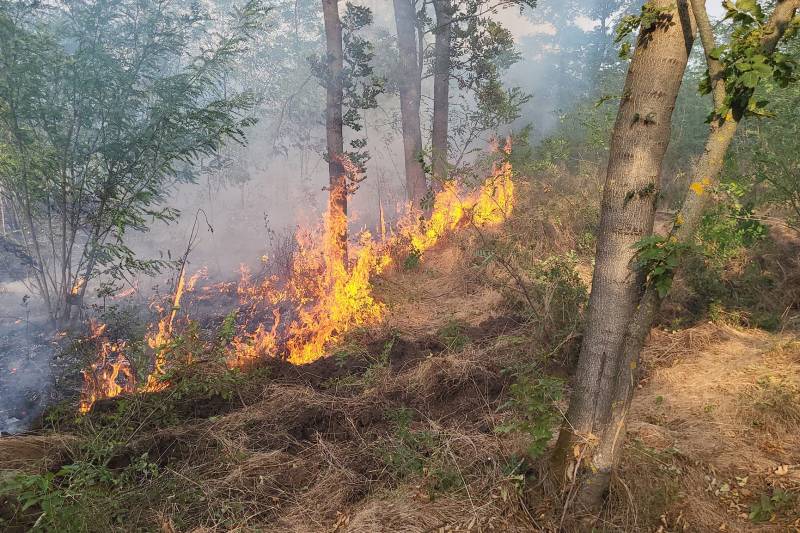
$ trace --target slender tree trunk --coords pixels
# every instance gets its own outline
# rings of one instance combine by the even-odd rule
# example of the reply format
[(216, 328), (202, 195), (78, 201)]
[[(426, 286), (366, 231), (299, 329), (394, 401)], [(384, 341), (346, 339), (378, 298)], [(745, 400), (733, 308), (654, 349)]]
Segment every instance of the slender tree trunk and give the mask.
[(606, 430), (611, 417), (617, 377), (622, 363), (622, 349), (628, 327), (641, 295), (643, 276), (634, 267), (635, 243), (651, 234), (659, 191), (662, 162), (670, 137), (671, 117), (693, 41), (693, 23), (687, 0), (654, 0), (650, 3), (662, 13), (652, 26), (641, 29), (630, 65), (611, 141), (607, 173), (602, 202), (592, 289), (587, 311), (585, 331), (569, 409), (553, 457), (554, 473), (577, 490), (573, 494), (580, 510), (595, 511), (600, 505), (607, 490), (614, 465), (612, 456), (607, 455), (605, 441), (614, 435)]
[[(709, 190), (717, 186), (726, 154), (734, 138), (744, 110), (734, 110), (725, 117), (717, 117), (712, 122), (704, 150), (693, 171), (692, 184), (671, 232), (671, 237), (681, 244), (689, 244), (693, 240), (710, 197)], [(623, 347), (623, 360), (619, 373), (609, 430), (613, 438), (603, 439), (604, 454), (612, 457), (613, 464), (617, 463), (625, 439), (627, 426), (626, 421), (636, 384), (641, 352), (663, 300), (656, 289), (648, 286), (630, 324)], [(722, 77), (722, 69), (718, 61), (709, 55), (716, 45), (703, 0), (690, 0), (695, 15), (708, 62), (715, 108), (719, 108), (726, 98), (725, 81)], [(800, 5), (800, 0), (783, 0), (776, 7), (768, 24), (772, 31), (767, 31), (761, 45), (763, 54), (768, 56), (772, 54)]]
[(346, 263), (347, 257), (347, 186), (344, 159), (343, 121), (342, 114), (343, 96), (342, 73), (343, 68), (342, 29), (338, 8), (338, 0), (322, 0), (327, 56), (326, 95), (326, 133), (329, 174), (329, 200), (328, 225), (330, 251), (332, 260), (336, 259)]
[(449, 0), (434, 0), (433, 3), (436, 15), (436, 21), (434, 59), (434, 94), (432, 132), (432, 168), (434, 185), (446, 179), (448, 172), (447, 160), (448, 154), (449, 85), (450, 81), (450, 69), (452, 8)]
[(418, 56), (416, 33), (416, 15), (412, 0), (394, 0), (394, 7), (397, 30), (400, 69), (399, 76), (399, 86), (406, 181), (407, 199), (417, 208), (426, 191), (425, 174), (420, 160), (423, 150), (420, 120), (421, 74), (418, 62)]

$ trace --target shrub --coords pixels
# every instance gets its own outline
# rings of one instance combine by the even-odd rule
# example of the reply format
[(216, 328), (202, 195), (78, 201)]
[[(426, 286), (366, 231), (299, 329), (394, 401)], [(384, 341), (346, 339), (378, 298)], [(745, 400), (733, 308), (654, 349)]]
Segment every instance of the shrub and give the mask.
[(518, 280), (516, 290), (507, 291), (509, 300), (516, 312), (520, 313), (529, 325), (532, 336), (539, 342), (548, 355), (557, 351), (578, 334), (582, 323), (582, 312), (588, 298), (588, 289), (576, 270), (577, 260), (575, 254), (565, 254), (534, 261), (524, 269), (523, 274)]
[(501, 406), (500, 410), (510, 410), (513, 414), (512, 418), (505, 424), (499, 426), (494, 430), (499, 433), (517, 432), (526, 435), (529, 439), (527, 451), (531, 458), (538, 458), (544, 453), (550, 440), (554, 436), (553, 430), (562, 418), (555, 405), (563, 398), (563, 381), (549, 377), (532, 377), (518, 374), (516, 382), (510, 386), (510, 399)]

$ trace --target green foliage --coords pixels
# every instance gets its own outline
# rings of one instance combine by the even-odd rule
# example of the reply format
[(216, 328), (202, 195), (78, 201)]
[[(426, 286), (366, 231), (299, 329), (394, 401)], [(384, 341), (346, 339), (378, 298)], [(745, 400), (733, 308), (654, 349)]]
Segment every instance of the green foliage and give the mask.
[(767, 227), (754, 217), (754, 205), (750, 202), (745, 202), (744, 198), (748, 191), (740, 185), (734, 182), (721, 184), (722, 198), (703, 217), (698, 233), (704, 255), (710, 260), (721, 266), (745, 249), (750, 248), (758, 242), (766, 238), (768, 231)]
[[(503, 73), (521, 58), (515, 47), (513, 35), (509, 29), (487, 15), (485, 0), (468, 0), (451, 3), (455, 11), (452, 15), (453, 20), (458, 22), (451, 24), (450, 76), (458, 85), (459, 91), (453, 94), (450, 105), (451, 137), (450, 145), (455, 153), (453, 159), (459, 167), (467, 155), (479, 151), (474, 144), (485, 132), (495, 133), (503, 126), (519, 118), (523, 106), (530, 100), (531, 96), (518, 87), (507, 88), (503, 83)], [(531, 0), (513, 0), (507, 4), (532, 7), (536, 3)], [(422, 23), (435, 26), (434, 22), (423, 18)]]
[(52, 532), (69, 531), (82, 532), (122, 526), (122, 518), (127, 510), (121, 501), (115, 501), (115, 494), (160, 476), (159, 466), (150, 461), (146, 453), (132, 460), (130, 465), (120, 470), (112, 470), (106, 465), (108, 456), (92, 457), (65, 465), (55, 472), (46, 472), (42, 474), (16, 474), (0, 479), (0, 498), (13, 508), (13, 520), (30, 524), (31, 531), (48, 531)]
[(413, 476), (423, 476), (425, 486), (431, 499), (436, 493), (463, 487), (463, 481), (452, 458), (449, 454), (443, 435), (436, 431), (423, 429), (419, 430), (412, 428), (413, 412), (405, 407), (387, 411), (387, 418), (394, 428), (391, 440), (381, 451), (381, 455), (388, 468), (398, 480), (403, 480)]
[[(226, 401), (231, 401), (239, 389), (247, 380), (253, 378), (236, 368), (218, 372), (190, 377), (173, 381), (168, 403), (177, 408), (183, 399), (210, 398), (218, 397)], [(165, 379), (169, 380), (169, 375)]]
[[(373, 44), (363, 36), (363, 30), (373, 23), (373, 15), (370, 8), (347, 2), (344, 13), (341, 15), (342, 37), (343, 67), (338, 80), (342, 85), (343, 94), (342, 107), (342, 124), (355, 132), (360, 132), (364, 127), (362, 110), (377, 108), (377, 97), (384, 92), (385, 78), (374, 74), (373, 62), (375, 54)], [(345, 154), (361, 173), (366, 172), (366, 163), (369, 159), (369, 153), (363, 149), (368, 145), (365, 137), (358, 137), (349, 141), (352, 149)], [(312, 73), (317, 77), (323, 87), (327, 87), (330, 80), (326, 56), (311, 56), (309, 60)], [(350, 176), (352, 180), (357, 176)]]
[(664, 298), (671, 288), (674, 275), (683, 254), (691, 246), (679, 242), (673, 237), (666, 237), (658, 235), (652, 235), (643, 238), (634, 245), (636, 252), (636, 266), (645, 273), (647, 284), (656, 289), (660, 298)]
[(769, 521), (777, 513), (785, 509), (789, 508), (795, 497), (791, 493), (776, 487), (771, 494), (763, 493), (758, 501), (752, 504), (748, 517), (751, 521), (756, 523)]
[(643, 41), (647, 39), (647, 34), (655, 29), (660, 24), (668, 24), (664, 16), (670, 10), (666, 9), (659, 9), (650, 2), (643, 4), (640, 15), (627, 15), (622, 18), (616, 28), (614, 43), (621, 44), (619, 54), (620, 59), (627, 59), (631, 57), (632, 42), (628, 39), (640, 28), (639, 40)]
[(451, 320), (442, 327), (441, 327), (437, 333), (438, 338), (442, 340), (448, 350), (455, 351), (461, 351), (469, 342), (469, 338), (465, 333), (467, 326), (465, 322), (458, 320)]
[[(726, 18), (732, 22), (733, 27), (729, 43), (721, 45), (709, 52), (710, 56), (721, 63), (726, 87), (726, 97), (724, 103), (710, 115), (709, 120), (720, 119), (724, 120), (730, 111), (737, 120), (746, 115), (766, 116), (771, 114), (766, 108), (768, 101), (760, 98), (754, 89), (765, 82), (774, 82), (783, 89), (795, 80), (796, 61), (790, 56), (780, 51), (765, 56), (762, 47), (762, 41), (769, 33), (776, 30), (769, 25), (764, 11), (756, 0), (725, 0)], [(702, 93), (710, 93), (712, 89), (711, 80), (707, 77), (700, 87)], [(799, 21), (792, 21), (792, 25), (796, 27)], [(793, 33), (794, 27), (788, 33)]]
[[(187, 9), (186, 4), (131, 0), (94, 2), (80, 1), (51, 5), (4, 2), (0, 10), (0, 181), (15, 212), (30, 214), (30, 222), (20, 226), (19, 243), (33, 261), (34, 282), (55, 321), (63, 318), (72, 303), (70, 291), (79, 279), (85, 283), (101, 273), (116, 278), (137, 272), (154, 273), (169, 265), (169, 261), (139, 259), (126, 244), (128, 231), (146, 231), (154, 221), (174, 222), (179, 212), (163, 204), (167, 193), (175, 183), (194, 180), (194, 165), (201, 157), (215, 155), (225, 142), (244, 143), (244, 129), (255, 122), (251, 113), (257, 99), (249, 92), (236, 92), (224, 86), (225, 75), (246, 50), (251, 39), (261, 31), (266, 9), (256, 0), (249, 1), (223, 21), (215, 21), (200, 9)], [(131, 23), (131, 13), (136, 13), (136, 23)]]
[(420, 266), (422, 257), (422, 252), (416, 248), (412, 246), (408, 253), (403, 261), (403, 269), (407, 271), (416, 270)]
[(543, 260), (536, 260), (525, 268), (523, 286), (509, 295), (516, 307), (528, 324), (531, 335), (547, 351), (556, 352), (578, 333), (582, 323), (583, 309), (588, 298), (587, 288), (576, 270), (577, 258), (573, 253), (548, 257)]
[[(791, 228), (800, 233), (800, 181), (796, 178), (800, 170), (800, 159), (796, 149), (800, 120), (797, 103), (800, 95), (800, 86), (794, 83), (783, 89), (775, 81), (765, 80), (758, 88), (756, 97), (769, 102), (769, 106), (774, 115), (770, 120), (760, 121), (756, 127), (742, 129), (728, 163), (731, 177), (747, 190), (747, 199), (754, 207), (778, 216)], [(796, 62), (800, 56), (800, 43), (794, 40), (787, 43), (785, 50)]]
[(781, 298), (775, 298), (776, 277), (770, 270), (770, 265), (760, 258), (764, 254), (769, 255), (773, 243), (768, 237), (768, 228), (753, 216), (754, 206), (751, 200), (744, 199), (752, 196), (749, 188), (734, 182), (727, 182), (720, 186), (717, 203), (710, 207), (702, 218), (697, 237), (697, 245), (687, 254), (685, 267), (683, 271), (686, 281), (693, 294), (692, 306), (697, 314), (708, 312), (711, 319), (740, 326), (759, 327), (772, 330), (779, 326), (780, 315), (786, 309)]
[(507, 423), (497, 427), (495, 431), (499, 433), (505, 433), (516, 432), (525, 434), (529, 438), (528, 453), (531, 458), (538, 458), (546, 451), (547, 445), (552, 438), (554, 430), (561, 419), (561, 415), (556, 406), (563, 396), (563, 381), (548, 377), (531, 377), (525, 374), (519, 374), (515, 382), (510, 386), (510, 398), (500, 409), (509, 410), (513, 413), (512, 417)]
[(232, 341), (236, 334), (236, 320), (239, 312), (235, 310), (226, 315), (217, 333), (218, 341), (220, 345), (225, 346)]

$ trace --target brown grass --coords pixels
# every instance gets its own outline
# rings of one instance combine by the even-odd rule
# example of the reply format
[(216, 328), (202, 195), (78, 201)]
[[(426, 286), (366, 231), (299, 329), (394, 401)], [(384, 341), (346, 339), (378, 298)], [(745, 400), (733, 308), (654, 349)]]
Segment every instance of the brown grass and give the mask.
[[(141, 432), (114, 457), (120, 465), (145, 453), (160, 465), (161, 475), (129, 500), (137, 509), (129, 529), (176, 531), (366, 532), (558, 531), (562, 516), (559, 501), (538, 488), (534, 471), (524, 484), (508, 463), (526, 445), (519, 435), (497, 435), (493, 430), (510, 415), (500, 410), (510, 378), (503, 369), (531, 359), (537, 342), (511, 321), (503, 321), (502, 273), (475, 266), (480, 237), (464, 232), (425, 254), (417, 270), (399, 269), (384, 276), (377, 289), (391, 311), (382, 333), (396, 332), (412, 341), (400, 360), (381, 361), (378, 353), (368, 354), (369, 368), (350, 375), (310, 380), (284, 373), (248, 387), (235, 409)], [(785, 511), (766, 524), (753, 524), (747, 517), (751, 504), (777, 487), (800, 493), (800, 423), (796, 392), (800, 375), (800, 343), (788, 335), (775, 335), (708, 323), (677, 332), (654, 330), (643, 355), (644, 377), (630, 414), (630, 433), (623, 460), (598, 531), (789, 531), (800, 527), (798, 509)], [(566, 209), (564, 217), (552, 223), (544, 207), (554, 194), (536, 184), (523, 198), (507, 231), (535, 258), (575, 246), (578, 230), (589, 215)], [(7, 469), (32, 471), (58, 462), (75, 437), (51, 435), (0, 440), (0, 465)], [(424, 469), (403, 471), (386, 457), (407, 453), (410, 447), (392, 414), (401, 408), (410, 414), (407, 431), (432, 439), (436, 448), (419, 451)], [(455, 321), (464, 326), (469, 342), (463, 350), (448, 349), (435, 339), (443, 327)], [(437, 489), (436, 468), (446, 470), (455, 485), (445, 490)]]

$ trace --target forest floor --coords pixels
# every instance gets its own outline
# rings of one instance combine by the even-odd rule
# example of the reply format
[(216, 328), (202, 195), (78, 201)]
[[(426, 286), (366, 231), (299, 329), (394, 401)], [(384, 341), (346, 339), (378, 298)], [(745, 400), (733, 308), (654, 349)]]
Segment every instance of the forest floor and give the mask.
[[(506, 406), (520, 371), (543, 377), (568, 378), (571, 358), (543, 358), (529, 321), (521, 320), (498, 281), (503, 271), (486, 267), (479, 238), (465, 234), (429, 251), (413, 269), (397, 269), (376, 280), (376, 294), (388, 307), (387, 319), (381, 326), (353, 333), (331, 356), (298, 368), (273, 358), (246, 374), (226, 373), (210, 362), (175, 375), (167, 391), (99, 402), (88, 417), (52, 412), (46, 430), (0, 440), (0, 473), (4, 479), (22, 472), (29, 482), (18, 495), (32, 504), (23, 512), (12, 498), (0, 499), (0, 519), (5, 531), (25, 531), (35, 524), (46, 530), (87, 530), (337, 532), (561, 531), (571, 518), (559, 495), (546, 492), (539, 481), (544, 461), (523, 460), (529, 441), (524, 433), (501, 431), (519, 415)], [(800, 531), (800, 341), (793, 332), (773, 333), (706, 322), (675, 331), (654, 329), (643, 357), (642, 380), (635, 397), (623, 463), (596, 529), (602, 531)], [(590, 267), (587, 261), (576, 269), (588, 283)]]

